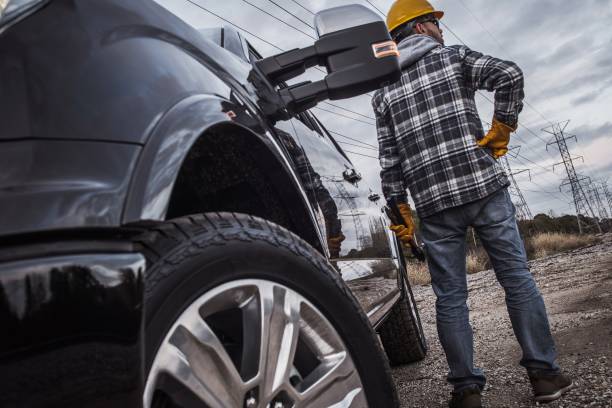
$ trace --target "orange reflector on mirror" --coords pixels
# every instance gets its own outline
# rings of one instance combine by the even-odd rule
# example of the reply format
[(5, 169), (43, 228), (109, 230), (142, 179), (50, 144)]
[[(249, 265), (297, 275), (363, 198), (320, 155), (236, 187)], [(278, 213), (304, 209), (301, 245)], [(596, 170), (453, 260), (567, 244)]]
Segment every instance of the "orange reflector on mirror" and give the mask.
[(399, 52), (397, 46), (397, 44), (393, 41), (388, 41), (380, 43), (374, 44), (372, 46), (374, 54), (376, 58), (381, 58), (389, 56), (399, 56)]

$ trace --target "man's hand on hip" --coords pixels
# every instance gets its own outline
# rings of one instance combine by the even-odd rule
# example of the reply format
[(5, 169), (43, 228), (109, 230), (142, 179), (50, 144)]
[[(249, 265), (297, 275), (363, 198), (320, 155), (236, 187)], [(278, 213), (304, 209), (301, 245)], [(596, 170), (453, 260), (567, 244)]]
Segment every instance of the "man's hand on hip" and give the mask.
[(480, 147), (489, 148), (496, 159), (504, 155), (508, 152), (508, 146), (510, 138), (510, 133), (516, 130), (516, 126), (510, 126), (493, 118), (492, 125), (488, 133), (480, 140), (477, 143)]

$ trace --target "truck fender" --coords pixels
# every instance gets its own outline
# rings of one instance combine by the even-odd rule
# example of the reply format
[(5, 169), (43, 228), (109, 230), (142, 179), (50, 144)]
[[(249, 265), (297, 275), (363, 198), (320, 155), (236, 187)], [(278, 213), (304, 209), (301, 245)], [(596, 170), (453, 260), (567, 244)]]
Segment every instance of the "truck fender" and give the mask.
[[(131, 180), (122, 220), (123, 224), (149, 220), (161, 221), (165, 219), (173, 188), (184, 160), (195, 143), (212, 128), (222, 126), (235, 129), (258, 143), (263, 144), (289, 177), (283, 188), (287, 193), (292, 193), (299, 198), (295, 201), (297, 208), (287, 209), (302, 217), (293, 217), (300, 225), (296, 226), (303, 238), (320, 251), (325, 252), (321, 233), (317, 225), (315, 215), (302, 186), (289, 161), (272, 135), (268, 131), (258, 133), (245, 126), (233, 121), (232, 102), (212, 95), (193, 95), (182, 100), (176, 104), (157, 122), (141, 153)], [(236, 104), (236, 109), (242, 109)]]

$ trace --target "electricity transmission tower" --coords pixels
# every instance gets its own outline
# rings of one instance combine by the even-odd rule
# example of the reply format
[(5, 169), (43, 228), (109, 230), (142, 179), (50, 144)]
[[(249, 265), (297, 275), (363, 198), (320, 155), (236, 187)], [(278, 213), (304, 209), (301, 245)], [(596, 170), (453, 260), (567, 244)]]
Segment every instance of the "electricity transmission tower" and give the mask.
[(596, 207), (599, 215), (600, 220), (608, 220), (608, 213), (603, 202), (599, 193), (598, 186), (594, 183), (589, 184), (589, 197)]
[(612, 214), (612, 195), (609, 190), (608, 188), (607, 181), (601, 180), (600, 183), (600, 187), (606, 200), (607, 200), (608, 206)]
[(352, 218), (358, 242), (357, 243), (357, 250), (361, 250), (369, 245), (368, 236), (364, 233), (364, 229), (361, 220), (361, 216), (366, 214), (364, 212), (360, 211), (355, 202), (356, 196), (354, 196), (349, 193), (344, 185), (344, 179), (321, 177), (334, 183), (338, 191), (339, 196), (332, 196), (340, 200), (348, 207), (348, 211), (337, 215), (342, 216), (347, 216)]
[(610, 202), (606, 194), (607, 187), (604, 183), (600, 182), (593, 182), (590, 186), (590, 192), (591, 202), (595, 203), (599, 216), (600, 220), (600, 224), (605, 224), (608, 230), (612, 224), (606, 204), (606, 199), (608, 199), (608, 207)]
[(508, 160), (507, 156), (502, 156), (502, 164), (511, 183), (508, 189), (509, 192), (514, 199), (513, 200), (516, 210), (516, 216), (518, 220), (527, 220), (533, 218), (532, 214), (514, 176), (528, 171), (531, 180), (531, 174), (529, 169), (522, 169), (513, 171)]
[[(588, 227), (595, 227), (601, 233), (602, 231), (589, 199), (586, 194), (584, 186), (590, 183), (589, 177), (578, 175), (573, 164), (573, 159), (580, 158), (584, 161), (583, 157), (572, 157), (566, 143), (567, 140), (574, 139), (577, 143), (577, 139), (575, 135), (566, 136), (564, 132), (570, 120), (554, 124), (542, 130), (554, 136), (554, 141), (548, 142), (547, 147), (556, 143), (562, 158), (562, 162), (556, 163), (553, 167), (553, 171), (556, 166), (563, 164), (567, 174), (567, 178), (562, 184), (560, 188), (569, 185), (571, 190), (574, 202), (579, 230), (581, 234)], [(594, 225), (589, 225), (588, 218), (590, 215)], [(584, 217), (581, 221), (581, 215)]]

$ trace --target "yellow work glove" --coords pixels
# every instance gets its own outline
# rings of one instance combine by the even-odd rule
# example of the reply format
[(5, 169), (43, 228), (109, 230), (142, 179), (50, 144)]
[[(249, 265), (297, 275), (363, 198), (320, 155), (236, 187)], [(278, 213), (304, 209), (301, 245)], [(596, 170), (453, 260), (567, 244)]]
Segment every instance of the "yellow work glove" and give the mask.
[(392, 224), (390, 228), (400, 240), (402, 242), (407, 245), (411, 245), (415, 229), (415, 225), (412, 217), (412, 213), (411, 209), (409, 205), (405, 203), (398, 203), (396, 206), (400, 214), (402, 219), (398, 220), (402, 224)]
[(339, 255), (341, 248), (341, 244), (345, 239), (345, 237), (341, 232), (340, 235), (335, 237), (328, 237), (327, 241), (328, 245), (328, 248), (330, 252), (330, 256), (333, 258), (337, 258)]
[(508, 146), (510, 138), (510, 133), (516, 130), (516, 126), (513, 127), (508, 125), (493, 118), (492, 125), (488, 133), (480, 140), (477, 143), (480, 147), (489, 148), (496, 159), (504, 155), (508, 152)]

